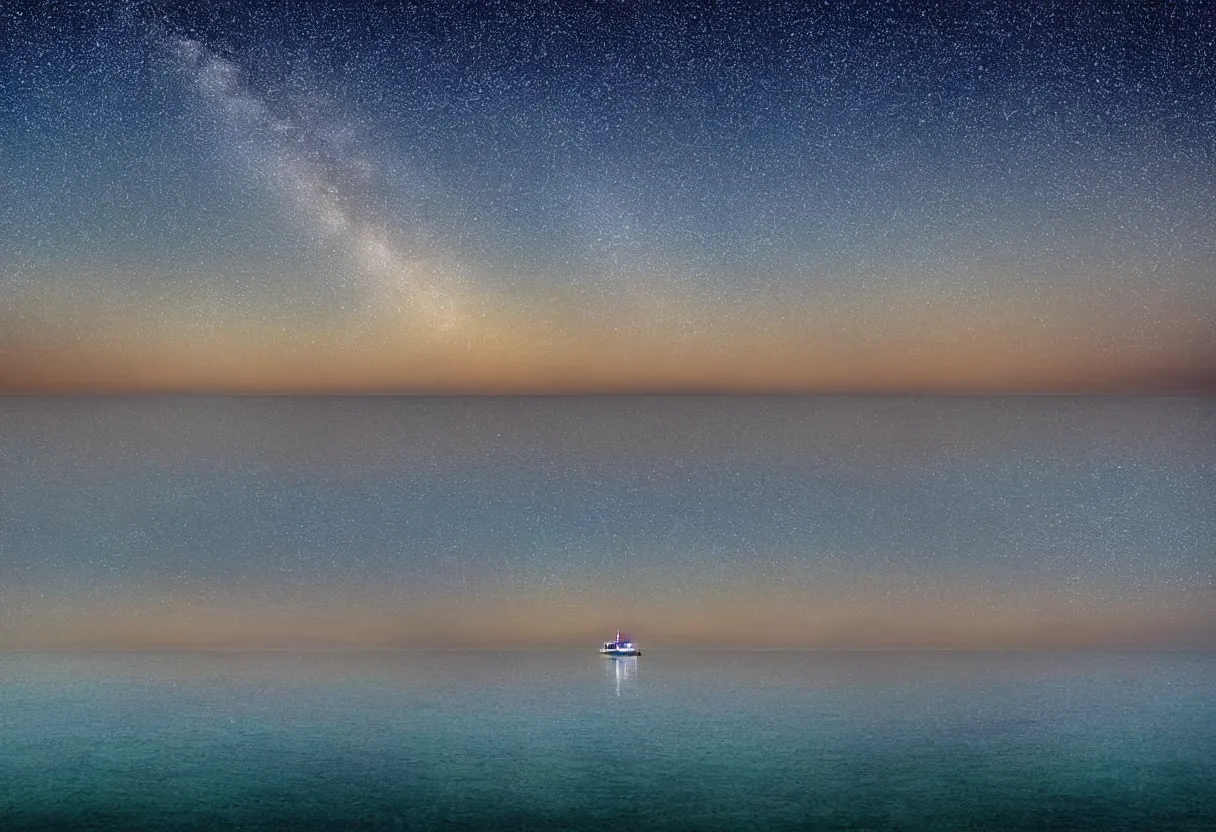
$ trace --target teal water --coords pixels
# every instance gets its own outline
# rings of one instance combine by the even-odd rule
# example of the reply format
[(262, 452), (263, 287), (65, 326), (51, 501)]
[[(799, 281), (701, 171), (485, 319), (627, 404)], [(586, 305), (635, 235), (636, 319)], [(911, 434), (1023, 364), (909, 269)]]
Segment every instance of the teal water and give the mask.
[(6, 829), (446, 829), (1216, 830), (1216, 653), (651, 652), (638, 659), (617, 662), (577, 651), (489, 652), (0, 654), (0, 826)]

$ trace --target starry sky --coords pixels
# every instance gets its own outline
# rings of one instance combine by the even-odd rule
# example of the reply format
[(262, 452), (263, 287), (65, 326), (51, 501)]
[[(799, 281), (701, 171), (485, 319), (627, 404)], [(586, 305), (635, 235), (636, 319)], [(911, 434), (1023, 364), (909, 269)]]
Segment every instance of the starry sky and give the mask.
[(0, 648), (593, 646), (623, 625), (648, 646), (951, 647), (1216, 646), (1216, 17), (1206, 3), (416, 2), (386, 10), (355, 2), (131, 3), (0, 3)]
[(814, 3), (602, 2), (413, 3), (388, 12), (358, 3), (7, 3), (0, 10), (0, 386), (7, 392), (128, 392), (132, 391), (529, 393), (696, 392), (1211, 392), (1216, 361), (1216, 165), (1216, 29), (1206, 4)]

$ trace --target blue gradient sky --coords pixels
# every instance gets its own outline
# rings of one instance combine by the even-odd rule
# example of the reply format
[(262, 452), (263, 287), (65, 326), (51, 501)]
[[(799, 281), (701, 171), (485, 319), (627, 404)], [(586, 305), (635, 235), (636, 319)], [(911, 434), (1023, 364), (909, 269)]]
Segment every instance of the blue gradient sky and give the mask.
[(592, 645), (621, 625), (651, 645), (718, 644), (854, 647), (1216, 646), (1216, 419), (1210, 398), (693, 398), (135, 398), (11, 398), (0, 401), (0, 555), (0, 645), (49, 647)]

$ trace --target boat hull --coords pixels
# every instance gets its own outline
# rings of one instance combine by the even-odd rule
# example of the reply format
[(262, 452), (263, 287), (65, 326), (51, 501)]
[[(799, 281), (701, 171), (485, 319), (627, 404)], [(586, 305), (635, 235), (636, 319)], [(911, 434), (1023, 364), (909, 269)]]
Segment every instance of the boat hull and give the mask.
[(600, 654), (607, 658), (616, 658), (635, 657), (641, 655), (641, 651), (636, 649), (626, 650), (605, 650), (601, 649)]

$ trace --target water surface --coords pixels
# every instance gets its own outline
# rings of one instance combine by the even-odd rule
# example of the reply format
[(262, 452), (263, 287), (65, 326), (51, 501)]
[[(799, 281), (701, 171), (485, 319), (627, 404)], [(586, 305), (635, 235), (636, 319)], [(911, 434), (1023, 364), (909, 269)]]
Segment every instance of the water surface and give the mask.
[(581, 651), (455, 652), (0, 653), (0, 818), (8, 829), (490, 829), (1211, 830), (1216, 824), (1216, 655), (1209, 652), (1097, 652), (1081, 653), (648, 651), (640, 659), (614, 661)]

